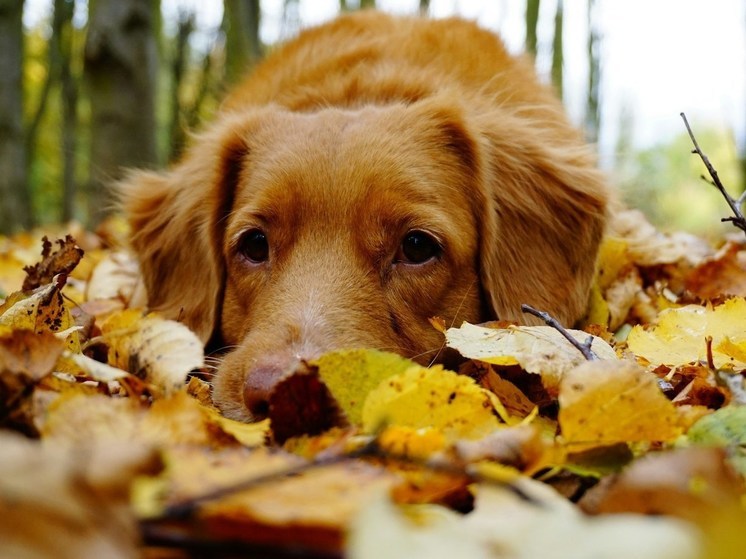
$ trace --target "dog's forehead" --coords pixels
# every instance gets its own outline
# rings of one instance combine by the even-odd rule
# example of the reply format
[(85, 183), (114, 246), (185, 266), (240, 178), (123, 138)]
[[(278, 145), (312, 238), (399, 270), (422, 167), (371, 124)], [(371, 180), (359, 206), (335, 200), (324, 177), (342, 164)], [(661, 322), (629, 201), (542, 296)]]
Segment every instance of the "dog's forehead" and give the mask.
[(450, 155), (440, 152), (429, 140), (433, 137), (426, 128), (429, 123), (407, 118), (407, 106), (354, 110), (329, 109), (310, 114), (287, 113), (272, 116), (271, 123), (261, 127), (249, 155), (246, 177), (236, 197), (237, 202), (250, 206), (262, 206), (265, 211), (275, 209), (282, 214), (290, 207), (310, 210), (315, 206), (324, 211), (352, 208), (374, 204), (394, 206), (402, 202), (436, 206), (452, 199), (446, 191), (454, 189), (456, 166), (448, 165)]

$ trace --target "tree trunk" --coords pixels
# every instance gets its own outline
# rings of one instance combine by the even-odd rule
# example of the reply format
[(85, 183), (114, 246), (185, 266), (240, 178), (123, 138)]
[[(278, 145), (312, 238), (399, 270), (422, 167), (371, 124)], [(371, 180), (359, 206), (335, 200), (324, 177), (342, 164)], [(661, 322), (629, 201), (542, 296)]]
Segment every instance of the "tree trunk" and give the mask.
[(63, 173), (62, 180), (63, 191), (62, 196), (62, 221), (72, 220), (75, 216), (75, 200), (77, 192), (75, 173), (76, 164), (78, 117), (77, 113), (78, 93), (78, 81), (72, 70), (73, 60), (73, 42), (74, 28), (72, 22), (75, 2), (67, 0), (55, 0), (55, 18), (60, 20), (56, 47), (59, 51), (62, 118), (61, 140)]
[(420, 15), (425, 16), (427, 16), (429, 12), (430, 4), (430, 0), (419, 0), (419, 11)]
[(537, 53), (537, 28), (540, 4), (540, 0), (527, 0), (526, 9), (526, 34), (525, 51), (535, 57)]
[(224, 0), (223, 30), (226, 38), (226, 79), (228, 83), (234, 83), (239, 79), (255, 64), (261, 59), (262, 49), (259, 34), (261, 13), (259, 0)]
[(555, 18), (555, 26), (553, 44), (551, 74), (552, 82), (560, 99), (563, 99), (563, 0), (557, 0), (557, 4)]
[(157, 72), (157, 34), (154, 24), (153, 2), (149, 0), (89, 0), (89, 26), (85, 49), (85, 72), (89, 89), (91, 108), (91, 159), (90, 185), (88, 194), (90, 207), (89, 218), (95, 223), (114, 209), (110, 183), (122, 177), (125, 167), (150, 166), (157, 162), (155, 107), (155, 96)]
[(171, 67), (171, 88), (169, 134), (170, 141), (169, 150), (169, 161), (175, 161), (182, 152), (186, 140), (184, 110), (181, 99), (181, 89), (189, 55), (189, 40), (194, 30), (196, 15), (192, 12), (180, 16), (177, 33), (174, 54)]
[(22, 85), (23, 57), (23, 0), (0, 0), (0, 233), (10, 233), (24, 227), (29, 227), (33, 221), (28, 187), (23, 128), (23, 89)]
[(586, 106), (586, 134), (587, 138), (590, 142), (594, 142), (598, 141), (600, 126), (600, 109), (599, 98), (600, 70), (600, 40), (597, 28), (596, 15), (596, 4), (595, 0), (588, 0), (588, 38), (587, 49), (589, 61), (589, 75)]

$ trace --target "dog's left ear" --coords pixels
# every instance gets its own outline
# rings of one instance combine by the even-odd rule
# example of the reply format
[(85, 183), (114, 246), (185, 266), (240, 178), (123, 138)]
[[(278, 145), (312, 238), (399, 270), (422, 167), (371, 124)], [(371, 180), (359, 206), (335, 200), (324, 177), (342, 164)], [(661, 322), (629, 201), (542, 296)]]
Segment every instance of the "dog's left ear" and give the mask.
[(480, 242), (482, 284), (498, 318), (533, 324), (535, 319), (522, 313), (520, 307), (524, 303), (550, 313), (563, 324), (570, 326), (584, 316), (587, 307), (589, 288), (594, 272), (598, 247), (605, 227), (610, 196), (605, 176), (597, 168), (593, 151), (566, 121), (559, 108), (547, 107), (544, 117), (518, 115), (508, 110), (496, 109), (476, 120), (481, 154), (481, 179), (489, 200), (482, 218), (483, 224)]
[(590, 283), (594, 274), (597, 251), (605, 225), (610, 195), (604, 175), (596, 168), (594, 154), (581, 137), (566, 121), (559, 107), (544, 107), (545, 118), (523, 116), (505, 108), (457, 111), (431, 107), (429, 113), (441, 135), (441, 145), (458, 157), (466, 183), (458, 187), (467, 190), (479, 230), (479, 273), (484, 294), (496, 318), (524, 323), (536, 323), (536, 319), (521, 312), (521, 304), (528, 304), (551, 314), (563, 324), (572, 325), (585, 314)]
[(137, 254), (148, 295), (149, 307), (172, 319), (181, 321), (193, 330), (204, 342), (208, 341), (217, 325), (224, 275), (222, 251), (222, 223), (230, 210), (243, 161), (248, 152), (246, 119), (227, 116), (199, 136), (180, 162), (168, 172), (134, 171), (117, 186), (122, 208), (131, 226), (131, 244)]

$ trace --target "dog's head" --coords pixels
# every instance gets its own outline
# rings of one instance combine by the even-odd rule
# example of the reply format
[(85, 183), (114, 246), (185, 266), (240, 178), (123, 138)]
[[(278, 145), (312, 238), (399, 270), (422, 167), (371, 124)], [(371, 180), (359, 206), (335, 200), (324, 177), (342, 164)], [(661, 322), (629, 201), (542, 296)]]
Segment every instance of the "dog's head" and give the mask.
[(351, 110), (326, 109), (311, 113), (294, 113), (274, 106), (225, 115), (197, 139), (180, 164), (164, 175), (138, 171), (122, 184), (122, 197), (132, 228), (132, 243), (140, 258), (151, 307), (190, 326), (206, 343), (212, 336), (231, 351), (222, 362), (214, 383), (214, 398), (225, 414), (244, 420), (263, 415), (272, 386), (297, 359), (344, 347), (372, 347), (396, 352), (426, 363), (439, 356), (443, 337), (427, 322), (430, 317), (442, 317), (448, 324), (497, 318), (522, 321), (520, 303), (529, 303), (570, 324), (583, 314), (604, 218), (607, 197), (603, 181), (581, 141), (561, 149), (546, 127), (532, 127), (524, 118), (495, 108), (469, 117), (452, 98), (445, 102), (432, 99), (411, 104)]

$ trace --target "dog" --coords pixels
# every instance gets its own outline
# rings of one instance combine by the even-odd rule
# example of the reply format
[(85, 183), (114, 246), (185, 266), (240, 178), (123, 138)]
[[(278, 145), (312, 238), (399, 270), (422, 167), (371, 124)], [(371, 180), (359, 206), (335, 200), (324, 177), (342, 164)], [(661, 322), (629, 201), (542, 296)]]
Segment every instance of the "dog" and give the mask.
[(612, 194), (580, 132), (570, 124), (552, 90), (537, 79), (529, 60), (510, 55), (496, 35), (458, 18), (432, 20), (359, 11), (306, 31), (274, 51), (226, 96), (214, 120), (196, 135), (181, 160), (166, 172), (132, 171), (120, 186), (122, 203), (131, 227), (131, 243), (139, 259), (151, 308), (188, 325), (206, 344), (228, 348), (213, 381), (213, 398), (225, 416), (249, 422), (266, 416), (273, 386), (300, 361), (340, 348), (374, 348), (396, 352), (424, 364), (447, 359), (441, 334), (428, 321), (437, 316), (449, 324), (497, 319), (531, 323), (519, 308), (523, 302), (546, 311), (567, 325), (582, 318)]

